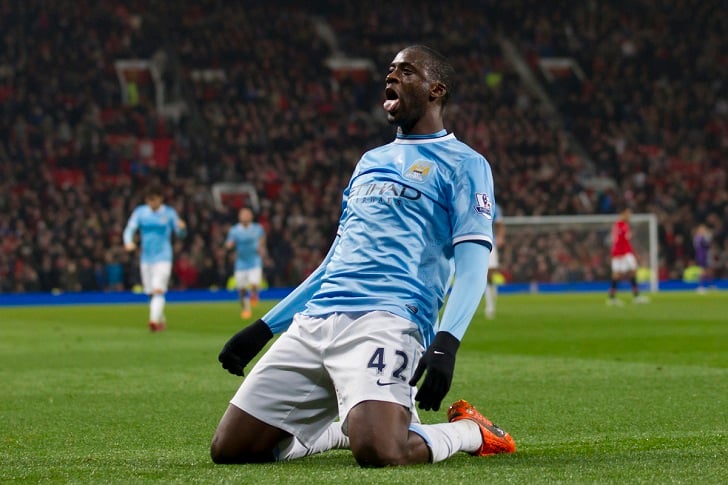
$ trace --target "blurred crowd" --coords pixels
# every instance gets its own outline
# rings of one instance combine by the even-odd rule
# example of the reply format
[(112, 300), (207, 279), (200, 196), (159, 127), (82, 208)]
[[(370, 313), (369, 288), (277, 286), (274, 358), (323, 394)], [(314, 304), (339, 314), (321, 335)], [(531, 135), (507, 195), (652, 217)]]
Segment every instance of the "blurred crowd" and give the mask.
[[(672, 2), (639, 1), (631, 3), (565, 1), (555, 5), (533, 0), (520, 0), (499, 11), (502, 24), (527, 57), (532, 70), (542, 76), (566, 121), (565, 125), (583, 144), (601, 172), (617, 182), (621, 199), (633, 206), (635, 212), (655, 212), (659, 218), (661, 273), (666, 278), (679, 279), (684, 269), (692, 263), (694, 231), (700, 223), (706, 223), (712, 231), (710, 258), (714, 277), (728, 277), (728, 64), (725, 31), (728, 14), (722, 3), (715, 1), (680, 0)], [(555, 57), (574, 59), (583, 73), (583, 80), (573, 73), (551, 82), (545, 81), (539, 60)]]
[[(120, 233), (148, 183), (161, 182), (166, 188), (166, 199), (188, 223), (189, 237), (175, 241), (174, 287), (181, 288), (224, 286), (232, 270), (232, 255), (222, 246), (227, 230), (235, 221), (235, 209), (217, 207), (209, 192), (215, 181), (251, 183), (261, 199), (257, 217), (268, 233), (268, 256), (264, 270), (270, 286), (292, 286), (304, 279), (319, 263), (335, 234), (343, 189), (361, 152), (394, 138), (380, 108), (386, 67), (398, 49), (412, 43), (430, 44), (448, 56), (458, 72), (456, 91), (446, 115), (448, 129), (489, 158), (494, 172), (497, 199), (505, 215), (614, 213), (618, 205), (629, 202), (635, 212), (655, 212), (660, 219), (660, 277), (679, 279), (693, 257), (692, 230), (703, 221), (712, 231), (711, 259), (715, 277), (728, 277), (728, 115), (726, 42), (721, 34), (727, 15), (718, 1), (637, 2), (628, 8), (612, 2), (560, 2), (558, 6), (532, 0), (443, 4), (404, 1), (382, 8), (356, 2), (323, 2), (183, 0), (177, 2), (32, 0), (0, 4), (0, 292), (118, 290), (138, 285), (137, 256), (123, 252)], [(589, 238), (563, 233), (526, 241), (508, 237), (502, 263), (513, 280), (606, 279), (605, 259), (591, 256)], [(183, 114), (171, 117), (159, 111), (149, 80), (134, 83), (135, 91), (125, 92), (113, 63), (120, 59), (164, 59), (166, 85), (188, 104)], [(557, 122), (519, 76), (500, 45), (504, 37), (514, 43), (555, 104), (562, 119)], [(582, 71), (550, 80), (543, 75), (539, 61), (554, 57), (571, 57)], [(338, 54), (372, 61), (376, 72), (333, 72), (324, 60)], [(150, 156), (147, 142), (161, 140), (165, 157)], [(616, 182), (600, 186), (587, 183), (595, 175)]]

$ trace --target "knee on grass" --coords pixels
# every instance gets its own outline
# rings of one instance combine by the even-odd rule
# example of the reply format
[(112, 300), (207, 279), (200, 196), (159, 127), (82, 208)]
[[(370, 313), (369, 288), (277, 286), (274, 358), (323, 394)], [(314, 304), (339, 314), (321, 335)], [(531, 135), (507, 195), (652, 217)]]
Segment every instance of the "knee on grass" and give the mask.
[(275, 461), (274, 453), (270, 450), (254, 450), (256, 449), (247, 450), (239, 449), (224, 445), (226, 444), (216, 435), (211, 444), (210, 451), (211, 460), (216, 464), (234, 464), (257, 463), (266, 463)]
[(362, 467), (381, 467), (403, 465), (410, 464), (410, 459), (405, 446), (396, 443), (392, 440), (384, 440), (380, 439), (376, 442), (370, 441), (358, 444), (352, 443), (351, 450), (358, 464)]

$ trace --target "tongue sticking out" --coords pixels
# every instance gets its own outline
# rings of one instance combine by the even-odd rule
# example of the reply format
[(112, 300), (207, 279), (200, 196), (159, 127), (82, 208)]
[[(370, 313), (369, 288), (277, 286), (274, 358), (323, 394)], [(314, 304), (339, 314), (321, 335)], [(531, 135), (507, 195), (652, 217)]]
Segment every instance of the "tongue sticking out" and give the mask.
[(397, 109), (399, 105), (399, 99), (389, 99), (385, 101), (384, 100), (383, 107), (386, 111), (391, 113)]

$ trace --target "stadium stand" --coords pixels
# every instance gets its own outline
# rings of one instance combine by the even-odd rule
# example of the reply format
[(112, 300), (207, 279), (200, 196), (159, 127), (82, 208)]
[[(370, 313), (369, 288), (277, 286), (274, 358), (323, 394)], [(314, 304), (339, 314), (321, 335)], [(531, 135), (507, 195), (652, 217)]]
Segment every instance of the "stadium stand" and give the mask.
[[(188, 222), (190, 237), (177, 243), (173, 285), (178, 288), (225, 286), (232, 265), (222, 241), (235, 213), (214, 207), (209, 186), (220, 181), (252, 183), (262, 200), (258, 219), (268, 231), (269, 255), (264, 267), (270, 286), (290, 286), (300, 281), (318, 264), (336, 229), (342, 189), (361, 152), (393, 136), (380, 110), (383, 70), (397, 49), (411, 43), (431, 44), (449, 56), (459, 73), (457, 93), (447, 114), (449, 126), (459, 137), (486, 155), (493, 165), (498, 199), (506, 215), (613, 213), (617, 202), (630, 201), (637, 212), (656, 212), (660, 219), (661, 277), (679, 280), (692, 255), (691, 230), (705, 220), (714, 232), (711, 254), (714, 276), (728, 278), (728, 240), (726, 44), (720, 30), (726, 15), (717, 1), (641, 2), (626, 10), (607, 2), (561, 2), (557, 7), (533, 1), (440, 4), (401, 2), (381, 10), (354, 2), (221, 2), (217, 0), (165, 2), (28, 1), (0, 5), (0, 232), (0, 292), (128, 289), (138, 283), (137, 262), (121, 250), (121, 229), (149, 181), (161, 181), (168, 190), (166, 199)], [(537, 263), (515, 252), (505, 258), (514, 279), (563, 280), (549, 260), (559, 255), (576, 255), (565, 266), (600, 280), (607, 269), (583, 256), (586, 248), (577, 241), (565, 242), (554, 235)], [(149, 78), (142, 75), (120, 85), (115, 60), (165, 59), (164, 80), (170, 94), (183, 100), (188, 108), (178, 117), (161, 112)], [(555, 116), (518, 72), (515, 58), (503, 50), (503, 40), (512, 42), (557, 110)], [(325, 61), (334, 58), (370, 60), (376, 71), (334, 72)], [(591, 182), (608, 179), (614, 185)]]

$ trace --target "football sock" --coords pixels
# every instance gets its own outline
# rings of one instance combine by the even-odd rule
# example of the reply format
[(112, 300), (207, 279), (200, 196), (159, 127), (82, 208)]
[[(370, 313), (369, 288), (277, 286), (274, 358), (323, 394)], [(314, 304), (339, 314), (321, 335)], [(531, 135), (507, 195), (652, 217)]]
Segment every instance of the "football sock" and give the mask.
[(638, 296), (639, 294), (639, 289), (636, 281), (636, 277), (632, 277), (630, 280), (631, 285), (633, 294), (634, 296)]
[(150, 306), (150, 322), (160, 323), (164, 322), (164, 316), (165, 296), (162, 294), (154, 294), (151, 299)]
[(333, 449), (344, 449), (349, 448), (349, 438), (343, 434), (341, 427), (341, 422), (338, 421), (331, 424), (315, 441), (311, 447), (307, 447), (300, 441), (296, 438), (292, 437), (282, 441), (278, 446), (276, 457), (276, 461), (282, 461), (295, 459), (326, 451)]
[(497, 294), (497, 289), (495, 285), (489, 283), (486, 287), (485, 294), (485, 304), (487, 313), (491, 313), (495, 311), (495, 302)]
[(612, 298), (615, 296), (617, 289), (617, 281), (616, 279), (612, 279), (610, 288), (609, 293), (609, 297)]
[(451, 423), (445, 423), (429, 425), (415, 424), (411, 424), (409, 429), (423, 438), (430, 449), (431, 453), (431, 461), (434, 463), (445, 460), (459, 451), (474, 452), (478, 450), (482, 444), (482, 438), (478, 424), (471, 420), (464, 419)]

